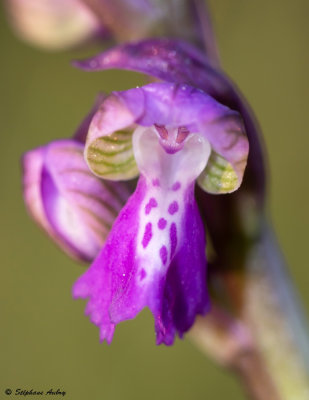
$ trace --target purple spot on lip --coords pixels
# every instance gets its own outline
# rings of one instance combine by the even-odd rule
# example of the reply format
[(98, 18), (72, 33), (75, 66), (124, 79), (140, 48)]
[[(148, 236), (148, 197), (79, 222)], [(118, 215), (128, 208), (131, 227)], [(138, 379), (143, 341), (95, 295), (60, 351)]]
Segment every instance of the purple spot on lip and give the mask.
[(164, 218), (160, 218), (158, 222), (158, 228), (162, 230), (166, 227), (167, 222)]
[(157, 187), (160, 186), (160, 182), (158, 178), (154, 179), (152, 181), (153, 186)]
[(152, 237), (152, 225), (150, 222), (146, 224), (143, 238), (142, 243), (143, 247), (146, 248), (150, 241)]
[(150, 213), (151, 209), (157, 207), (157, 202), (155, 198), (151, 198), (147, 204), (146, 203), (145, 210), (145, 214), (148, 215)]
[(174, 183), (172, 187), (172, 190), (175, 191), (179, 190), (181, 186), (180, 182), (178, 181)]
[(147, 275), (145, 270), (143, 268), (140, 272), (140, 280), (143, 280), (146, 276)]
[(169, 214), (173, 215), (174, 214), (178, 211), (179, 207), (178, 203), (176, 202), (178, 201), (174, 201), (169, 205), (168, 210)]
[(175, 222), (174, 224), (173, 222), (170, 228), (170, 236), (171, 254), (171, 258), (172, 258), (176, 249), (177, 243), (177, 230)]
[(160, 257), (163, 264), (164, 265), (166, 264), (167, 260), (167, 250), (166, 246), (162, 246), (160, 249)]

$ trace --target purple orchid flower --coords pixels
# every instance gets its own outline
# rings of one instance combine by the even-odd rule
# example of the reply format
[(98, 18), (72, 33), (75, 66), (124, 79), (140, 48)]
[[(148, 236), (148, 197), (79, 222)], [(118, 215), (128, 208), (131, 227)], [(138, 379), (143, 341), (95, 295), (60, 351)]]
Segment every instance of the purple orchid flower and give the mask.
[[(50, 236), (70, 255), (82, 261), (94, 261), (91, 267), (74, 285), (73, 297), (89, 298), (86, 311), (92, 321), (100, 327), (100, 339), (111, 343), (116, 323), (132, 318), (144, 307), (149, 307), (154, 315), (157, 343), (172, 344), (177, 333), (181, 337), (192, 325), (197, 314), (203, 315), (210, 309), (206, 281), (205, 232), (195, 199), (194, 192), (196, 180), (201, 192), (210, 194), (230, 193), (238, 189), (242, 181), (248, 157), (248, 141), (240, 114), (219, 101), (221, 98), (237, 105), (233, 91), (220, 74), (207, 64), (207, 58), (187, 44), (157, 39), (115, 48), (93, 59), (78, 63), (82, 67), (90, 70), (117, 67), (139, 70), (171, 81), (171, 83), (157, 83), (122, 92), (116, 92), (98, 102), (72, 139), (54, 142), (25, 154), (24, 160), (24, 193), (29, 212)], [(140, 176), (135, 191), (131, 197), (125, 181)], [(245, 124), (248, 128), (248, 114), (244, 113)], [(180, 83), (188, 80), (193, 86)], [(177, 52), (171, 51), (175, 43)], [(92, 119), (87, 139), (86, 133)], [(204, 91), (197, 88), (201, 84)]]
[(228, 193), (237, 189), (241, 183), (248, 155), (248, 142), (241, 119), (238, 113), (219, 103), (202, 91), (185, 84), (154, 83), (143, 87), (120, 92), (115, 92), (105, 99), (94, 116), (90, 126), (85, 148), (85, 157), (91, 171), (104, 179), (113, 180), (130, 179), (140, 174), (136, 189), (115, 221), (103, 248), (89, 269), (75, 284), (73, 290), (74, 297), (89, 298), (86, 313), (90, 315), (91, 321), (100, 327), (100, 339), (111, 343), (116, 323), (133, 318), (145, 307), (149, 307), (154, 316), (157, 343), (172, 344), (177, 333), (180, 337), (192, 326), (197, 314), (204, 315), (210, 308), (206, 285), (205, 233), (194, 195), (194, 186), (196, 179), (202, 189), (212, 193)]

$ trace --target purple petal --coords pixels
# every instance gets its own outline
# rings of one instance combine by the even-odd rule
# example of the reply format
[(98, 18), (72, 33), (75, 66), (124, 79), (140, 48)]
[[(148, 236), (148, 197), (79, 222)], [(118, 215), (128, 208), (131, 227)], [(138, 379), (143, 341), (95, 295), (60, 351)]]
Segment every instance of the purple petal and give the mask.
[(210, 310), (210, 303), (206, 289), (207, 285), (206, 281), (205, 264), (205, 240), (202, 223), (194, 197), (194, 189), (188, 194), (186, 211), (184, 214), (183, 223), (181, 228), (185, 237), (181, 247), (176, 254), (170, 266), (165, 280), (162, 278), (160, 284), (163, 291), (163, 301), (152, 308), (156, 319), (157, 344), (164, 343), (169, 345), (173, 343), (175, 333), (178, 332), (180, 337), (191, 328), (197, 314), (204, 315)]
[[(207, 63), (207, 57), (192, 46), (185, 42), (178, 40), (162, 39), (148, 39), (133, 43), (126, 43), (115, 47), (88, 59), (79, 61), (74, 61), (72, 65), (87, 71), (98, 71), (117, 68), (121, 69), (134, 70), (145, 73), (166, 81), (182, 83), (194, 83), (204, 90), (206, 83), (210, 88), (220, 84), (220, 75), (212, 68)], [(208, 78), (205, 83), (201, 78), (202, 67), (207, 69), (202, 75)]]
[(194, 181), (206, 165), (205, 153), (210, 152), (209, 144), (196, 134), (189, 136), (181, 150), (173, 154), (167, 153), (161, 145), (154, 128), (140, 128), (134, 132), (133, 142), (134, 152), (141, 174), (137, 188), (119, 215), (115, 223), (103, 249), (88, 271), (75, 283), (73, 290), (74, 297), (89, 298), (86, 313), (90, 315), (91, 321), (100, 327), (100, 338), (111, 342), (116, 323), (133, 318), (145, 307), (149, 307), (154, 315), (158, 343), (172, 344), (177, 333), (181, 337), (192, 325), (197, 314), (205, 314), (210, 307), (206, 289), (205, 235), (194, 197)]
[(71, 256), (83, 261), (89, 261), (96, 257), (118, 213), (128, 197), (128, 192), (124, 184), (106, 183), (96, 178), (89, 170), (83, 158), (84, 145), (72, 140), (60, 140), (26, 153), (23, 159), (24, 179), (24, 195), (27, 208), (30, 213), (43, 229)]
[[(115, 323), (110, 317), (109, 307), (126, 291), (129, 284), (133, 285), (137, 267), (135, 264), (135, 258), (136, 236), (138, 229), (138, 221), (136, 217), (136, 210), (135, 206), (141, 202), (144, 196), (145, 189), (140, 184), (134, 195), (129, 200), (127, 204), (121, 212), (115, 222), (105, 245), (89, 269), (79, 279), (75, 284), (73, 288), (73, 294), (74, 298), (89, 298), (85, 314), (89, 315), (92, 322), (100, 327), (100, 341), (106, 340), (109, 344), (112, 339), (114, 331)], [(122, 312), (126, 314), (124, 318), (132, 318), (138, 313), (137, 307), (141, 301), (141, 292), (137, 291), (135, 301), (128, 302), (127, 306)]]

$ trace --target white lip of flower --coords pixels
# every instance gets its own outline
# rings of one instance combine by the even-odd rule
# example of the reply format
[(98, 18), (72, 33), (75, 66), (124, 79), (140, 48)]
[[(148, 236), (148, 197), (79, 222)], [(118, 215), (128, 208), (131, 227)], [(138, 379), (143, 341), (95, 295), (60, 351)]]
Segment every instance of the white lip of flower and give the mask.
[(181, 224), (184, 213), (187, 189), (191, 186), (206, 166), (211, 150), (209, 142), (197, 134), (189, 133), (180, 141), (177, 134), (178, 128), (164, 128), (168, 136), (163, 139), (155, 126), (150, 127), (138, 127), (133, 133), (133, 151), (140, 173), (147, 179), (147, 193), (140, 207), (139, 222), (139, 228), (137, 238), (137, 255), (143, 268), (139, 273), (140, 279), (139, 284), (144, 285), (156, 272), (165, 273), (179, 245), (183, 241)]

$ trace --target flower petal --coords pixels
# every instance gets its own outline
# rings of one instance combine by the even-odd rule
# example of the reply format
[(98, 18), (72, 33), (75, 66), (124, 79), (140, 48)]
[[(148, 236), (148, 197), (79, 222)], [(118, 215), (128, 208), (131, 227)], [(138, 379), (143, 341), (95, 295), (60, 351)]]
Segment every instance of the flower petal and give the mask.
[(118, 180), (122, 180), (134, 178), (138, 175), (138, 170), (134, 158), (131, 140), (135, 120), (143, 111), (143, 92), (134, 93), (134, 97), (131, 102), (135, 104), (135, 114), (133, 114), (116, 92), (105, 99), (94, 116), (90, 125), (85, 148), (85, 158), (91, 171), (96, 175), (105, 179)]
[(217, 194), (222, 193), (229, 193), (235, 191), (239, 187), (240, 183), (237, 174), (234, 169), (232, 165), (223, 157), (216, 153), (217, 152), (212, 151), (206, 167), (198, 179), (198, 183), (202, 189), (209, 193)]
[(112, 180), (127, 180), (138, 176), (138, 169), (134, 157), (132, 146), (132, 131), (128, 130), (123, 130), (121, 131), (117, 131), (108, 136), (103, 136), (93, 141), (88, 140), (87, 145), (85, 149), (86, 153), (86, 159), (91, 170), (94, 174), (105, 179)]
[(83, 261), (90, 261), (97, 255), (116, 217), (129, 195), (125, 185), (103, 182), (92, 175), (83, 159), (83, 145), (73, 140), (60, 140), (26, 153), (23, 159), (24, 175), (24, 191), (25, 201), (29, 212), (44, 230), (71, 256)]
[(73, 290), (74, 297), (90, 298), (85, 312), (90, 315), (91, 321), (100, 327), (100, 338), (111, 342), (115, 325), (126, 319), (134, 318), (140, 310), (148, 305), (154, 316), (158, 343), (172, 344), (176, 333), (182, 336), (193, 324), (196, 314), (203, 314), (210, 308), (206, 288), (205, 234), (194, 197), (194, 181), (203, 169), (207, 161), (205, 154), (210, 152), (209, 143), (197, 135), (190, 135), (181, 150), (173, 154), (167, 153), (161, 145), (154, 128), (140, 128), (135, 131), (133, 139), (134, 154), (141, 173), (137, 188), (119, 215), (101, 252), (90, 268), (75, 284)]
[(242, 120), (238, 114), (227, 109), (222, 109), (219, 116), (211, 121), (201, 124), (201, 130), (204, 129), (205, 135), (209, 141), (212, 147), (212, 153), (208, 163), (205, 169), (198, 180), (200, 187), (207, 192), (217, 194), (234, 192), (240, 187), (246, 167), (249, 150), (249, 146)]
[(220, 89), (225, 89), (226, 84), (222, 80), (221, 75), (213, 68), (208, 63), (207, 57), (192, 46), (185, 42), (174, 39), (155, 38), (157, 39), (148, 39), (133, 43), (127, 43), (116, 46), (95, 56), (85, 60), (74, 61), (72, 65), (87, 71), (98, 71), (117, 68), (142, 72), (156, 77), (165, 81), (191, 84), (213, 94), (214, 89), (217, 93)]

